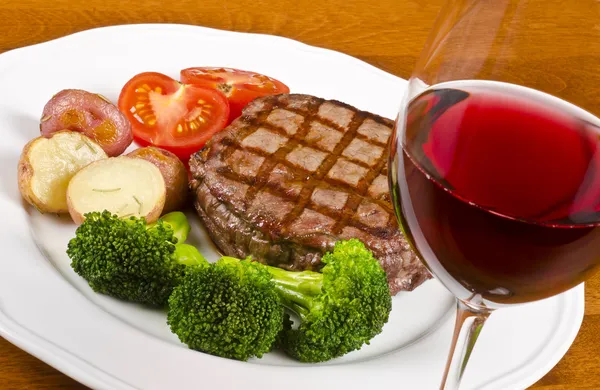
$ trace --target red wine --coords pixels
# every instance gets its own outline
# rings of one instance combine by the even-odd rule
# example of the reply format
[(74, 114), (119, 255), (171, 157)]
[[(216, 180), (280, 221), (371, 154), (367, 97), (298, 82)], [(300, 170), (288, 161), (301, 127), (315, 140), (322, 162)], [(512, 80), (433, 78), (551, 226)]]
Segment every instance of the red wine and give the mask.
[(434, 274), (461, 299), (477, 296), (493, 303), (520, 303), (544, 298), (569, 289), (584, 280), (600, 263), (600, 130), (592, 116), (563, 101), (535, 91), (499, 83), (479, 82), (463, 83), (451, 87), (430, 89), (411, 101), (407, 110), (402, 154), (395, 157), (398, 177), (395, 198), (400, 200), (399, 216), (408, 237)]

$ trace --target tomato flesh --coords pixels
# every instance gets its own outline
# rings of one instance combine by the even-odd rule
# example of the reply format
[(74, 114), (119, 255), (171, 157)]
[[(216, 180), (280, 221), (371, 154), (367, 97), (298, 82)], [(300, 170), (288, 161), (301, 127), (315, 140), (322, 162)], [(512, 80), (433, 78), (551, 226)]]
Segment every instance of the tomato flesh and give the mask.
[(254, 72), (228, 68), (204, 67), (194, 67), (185, 69), (180, 72), (180, 79), (183, 83), (216, 89), (224, 93), (229, 102), (230, 108), (230, 112), (229, 123), (241, 115), (243, 109), (248, 103), (256, 98), (263, 96), (286, 93), (290, 92), (289, 87), (277, 80), (268, 76)]
[(120, 95), (118, 105), (122, 113), (127, 116), (132, 125), (133, 135), (137, 143), (144, 146), (153, 145), (173, 152), (186, 164), (191, 154), (201, 149), (212, 136), (226, 126), (229, 115), (229, 104), (224, 94), (214, 89), (182, 84), (175, 80), (163, 74), (152, 72), (146, 72), (135, 76), (125, 84)]

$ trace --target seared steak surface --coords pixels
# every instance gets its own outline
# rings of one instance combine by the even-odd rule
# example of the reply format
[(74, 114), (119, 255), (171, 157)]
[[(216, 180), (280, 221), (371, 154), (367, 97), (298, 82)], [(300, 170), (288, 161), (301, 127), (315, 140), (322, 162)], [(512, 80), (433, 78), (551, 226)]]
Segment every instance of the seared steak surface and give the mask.
[(190, 166), (193, 177), (190, 184), (195, 197), (195, 207), (215, 243), (227, 255), (243, 258), (249, 255), (262, 262), (292, 270), (318, 270), (322, 254), (331, 249), (337, 239), (358, 238), (368, 246), (387, 272), (391, 293), (413, 289), (430, 277), (399, 230), (390, 201), (387, 177), (387, 143), (392, 131), (392, 121), (335, 101), (328, 101), (307, 95), (279, 95), (257, 99), (248, 105), (241, 116), (227, 128), (213, 137), (204, 149), (192, 156)]

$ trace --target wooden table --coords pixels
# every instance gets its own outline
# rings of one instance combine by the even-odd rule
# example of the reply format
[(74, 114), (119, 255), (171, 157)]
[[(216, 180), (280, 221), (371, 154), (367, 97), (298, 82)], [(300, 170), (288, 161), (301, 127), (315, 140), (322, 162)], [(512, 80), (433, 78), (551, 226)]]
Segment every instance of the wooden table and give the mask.
[[(44, 41), (94, 27), (135, 23), (184, 23), (244, 32), (256, 32), (284, 36), (310, 44), (344, 52), (406, 79), (411, 72), (443, 0), (235, 0), (177, 0), (171, 3), (163, 0), (142, 0), (127, 2), (120, 0), (1, 0), (0, 5), (0, 52)], [(586, 285), (586, 305), (585, 318), (580, 332), (572, 347), (563, 360), (532, 388), (549, 390), (570, 389), (600, 389), (600, 274)], [(77, 389), (83, 386), (0, 338), (0, 389)], [(566, 60), (569, 54), (567, 49), (559, 60)], [(161, 53), (148, 53), (149, 61)]]

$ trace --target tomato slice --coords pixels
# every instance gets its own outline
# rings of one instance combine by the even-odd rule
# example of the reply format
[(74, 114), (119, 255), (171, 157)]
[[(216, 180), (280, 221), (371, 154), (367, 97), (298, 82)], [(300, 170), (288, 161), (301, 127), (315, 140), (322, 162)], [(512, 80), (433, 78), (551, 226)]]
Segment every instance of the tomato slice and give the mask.
[(224, 94), (214, 89), (182, 84), (175, 80), (163, 74), (154, 72), (145, 72), (135, 76), (125, 84), (119, 97), (118, 106), (121, 112), (126, 115), (132, 125), (134, 139), (143, 146), (152, 145), (171, 151), (187, 164), (191, 154), (201, 149), (212, 136), (226, 126), (229, 115), (229, 104)]
[(230, 105), (230, 114), (229, 123), (241, 115), (242, 109), (251, 101), (258, 97), (286, 93), (290, 92), (289, 87), (277, 80), (268, 76), (254, 72), (229, 68), (207, 67), (194, 67), (185, 69), (180, 72), (180, 79), (182, 83), (217, 89), (226, 95)]

